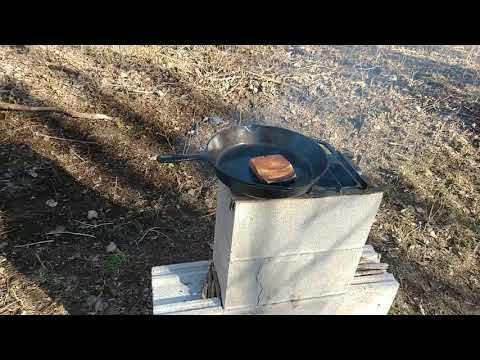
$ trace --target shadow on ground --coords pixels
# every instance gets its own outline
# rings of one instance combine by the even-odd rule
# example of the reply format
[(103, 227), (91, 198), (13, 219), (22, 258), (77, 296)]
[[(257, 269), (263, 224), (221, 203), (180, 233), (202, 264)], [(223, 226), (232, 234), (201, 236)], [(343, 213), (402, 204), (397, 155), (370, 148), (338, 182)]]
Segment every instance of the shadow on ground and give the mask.
[[(14, 268), (46, 292), (50, 298), (62, 305), (69, 314), (151, 313), (150, 268), (157, 265), (209, 259), (211, 255), (210, 243), (213, 239), (214, 207), (203, 204), (204, 199), (215, 195), (213, 172), (201, 164), (180, 164), (173, 168), (155, 163), (147, 165), (144, 173), (138, 163), (118, 151), (118, 144), (108, 144), (91, 130), (92, 123), (55, 113), (13, 114), (24, 121), (28, 133), (8, 134), (7, 141), (0, 145), (1, 188), (2, 198), (0, 203), (7, 245), (1, 249)], [(51, 65), (53, 70), (82, 84), (82, 88), (97, 108), (118, 119), (127, 130), (128, 144), (143, 144), (144, 156), (140, 161), (146, 161), (153, 150), (165, 153), (185, 151), (187, 141), (192, 140), (178, 131), (160, 127), (158, 121), (145, 117), (100, 89), (87, 75), (66, 68), (62, 65)], [(29, 86), (14, 78), (1, 87), (8, 90), (15, 102), (50, 106), (29, 94)], [(179, 85), (177, 89), (182, 93), (189, 93), (191, 105), (206, 113), (199, 115), (228, 114), (233, 111), (216, 104), (203, 104), (204, 99), (192, 89)], [(188, 180), (183, 176), (187, 173), (196, 175), (194, 195), (186, 198)], [(39, 309), (48, 309), (51, 300), (39, 297), (29, 310), (35, 312)], [(74, 156), (76, 160), (67, 169), (55, 159)], [(181, 80), (161, 70), (162, 76), (177, 84), (181, 84)], [(99, 216), (95, 219), (86, 219), (89, 210), (95, 210)], [(210, 133), (221, 127), (206, 123), (199, 126), (209, 127)], [(118, 249), (107, 253), (107, 247), (113, 241)], [(115, 193), (118, 184), (130, 191)], [(112, 124), (106, 124), (103, 131), (107, 134)], [(86, 168), (78, 175), (77, 166)]]

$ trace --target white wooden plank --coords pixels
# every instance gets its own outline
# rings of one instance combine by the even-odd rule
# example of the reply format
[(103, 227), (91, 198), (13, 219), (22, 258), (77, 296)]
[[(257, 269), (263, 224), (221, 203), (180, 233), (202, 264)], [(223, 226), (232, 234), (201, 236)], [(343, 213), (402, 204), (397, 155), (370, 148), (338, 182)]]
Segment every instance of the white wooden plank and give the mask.
[(213, 307), (220, 307), (221, 309), (221, 304), (219, 298), (211, 298), (209, 299), (199, 299), (183, 302), (178, 302), (167, 304), (163, 304), (159, 306), (154, 306), (154, 314), (156, 315), (195, 310), (208, 308)]
[(203, 270), (204, 268), (208, 268), (210, 261), (197, 261), (195, 262), (190, 262), (158, 266), (152, 268), (151, 273), (152, 277), (162, 275), (172, 274), (177, 274), (184, 271), (190, 272)]

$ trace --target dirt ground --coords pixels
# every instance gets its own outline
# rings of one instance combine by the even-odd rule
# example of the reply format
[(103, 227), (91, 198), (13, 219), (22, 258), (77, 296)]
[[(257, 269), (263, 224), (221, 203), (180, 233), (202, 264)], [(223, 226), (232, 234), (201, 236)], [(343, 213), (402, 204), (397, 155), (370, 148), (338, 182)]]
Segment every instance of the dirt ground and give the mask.
[(159, 164), (148, 159), (156, 153), (187, 152), (200, 148), (214, 132), (231, 124), (257, 122), (282, 126), (323, 139), (354, 155), (354, 160), (373, 181), (385, 188), (384, 200), (368, 240), (380, 253), (401, 286), (390, 313), (394, 314), (480, 314), (480, 182), (479, 178), (480, 48), (462, 46), (56, 46), (0, 46), (0, 101), (33, 106), (57, 106), (63, 109), (108, 114), (113, 120), (87, 120), (58, 113), (0, 112), (0, 314), (151, 314), (150, 267), (163, 264), (210, 259), (213, 239), (216, 181), (211, 171), (195, 163)]

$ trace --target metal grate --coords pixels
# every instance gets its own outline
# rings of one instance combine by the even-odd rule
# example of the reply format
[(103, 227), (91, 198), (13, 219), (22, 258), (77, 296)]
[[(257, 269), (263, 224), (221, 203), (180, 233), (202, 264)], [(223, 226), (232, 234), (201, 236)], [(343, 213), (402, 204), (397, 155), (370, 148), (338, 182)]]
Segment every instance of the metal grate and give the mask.
[(340, 152), (336, 150), (329, 144), (317, 139), (314, 140), (327, 151), (330, 165), (326, 172), (318, 181), (315, 185), (318, 188), (331, 189), (335, 189), (336, 192), (342, 193), (343, 190), (348, 189), (365, 189), (369, 186), (366, 181), (346, 158)]

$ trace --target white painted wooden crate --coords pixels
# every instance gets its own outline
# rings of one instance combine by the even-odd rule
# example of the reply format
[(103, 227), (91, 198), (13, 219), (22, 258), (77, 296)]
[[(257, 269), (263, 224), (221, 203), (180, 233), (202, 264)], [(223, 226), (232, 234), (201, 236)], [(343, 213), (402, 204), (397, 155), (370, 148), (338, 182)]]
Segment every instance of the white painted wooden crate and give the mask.
[[(207, 275), (209, 264), (209, 260), (164, 266), (152, 267), (153, 311), (155, 315), (212, 315), (281, 314), (369, 314), (378, 315), (387, 314), (398, 290), (398, 284), (392, 275), (386, 272), (361, 276), (359, 270), (345, 293), (291, 301), (287, 301), (257, 306), (247, 306), (228, 309), (224, 309), (219, 298), (202, 299), (201, 289)], [(368, 245), (363, 248), (360, 264), (371, 263), (380, 263), (380, 256)]]

